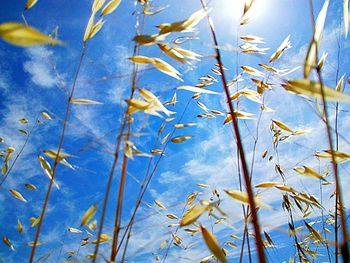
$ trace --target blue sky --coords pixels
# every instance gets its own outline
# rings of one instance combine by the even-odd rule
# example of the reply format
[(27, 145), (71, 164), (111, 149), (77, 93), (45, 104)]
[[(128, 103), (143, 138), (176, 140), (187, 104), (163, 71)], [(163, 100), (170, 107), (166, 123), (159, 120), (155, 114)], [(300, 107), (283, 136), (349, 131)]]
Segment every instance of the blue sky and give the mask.
[[(43, 123), (35, 126), (26, 146), (0, 190), (0, 235), (9, 237), (15, 248), (12, 252), (4, 243), (0, 243), (0, 258), (5, 262), (25, 262), (30, 254), (30, 247), (25, 244), (33, 240), (36, 228), (30, 228), (29, 218), (39, 216), (49, 181), (39, 165), (37, 155), (48, 149), (57, 149), (66, 105), (66, 93), (70, 90), (80, 55), (85, 28), (90, 15), (92, 1), (39, 1), (33, 8), (25, 12), (26, 19), (30, 25), (49, 35), (58, 25), (58, 37), (65, 45), (19, 48), (0, 40), (0, 135), (5, 141), (0, 144), (1, 151), (12, 145), (18, 153), (27, 138), (18, 129), (30, 130), (39, 114), (45, 110), (52, 118), (51, 122), (39, 115)], [(239, 13), (233, 10), (242, 10), (242, 1), (228, 0), (217, 0), (209, 2), (229, 80), (235, 78), (240, 66), (251, 66), (257, 68), (259, 63), (267, 63), (271, 54), (289, 34), (292, 45), (273, 66), (279, 69), (299, 68), (291, 74), (280, 78), (272, 76), (268, 79), (275, 86), (264, 94), (265, 105), (272, 108), (274, 112), (262, 112), (254, 166), (253, 185), (267, 181), (282, 181), (274, 166), (279, 163), (283, 167), (288, 185), (322, 199), (325, 213), (333, 209), (333, 199), (329, 199), (334, 185), (323, 187), (321, 197), (319, 181), (298, 175), (292, 167), (305, 165), (322, 172), (331, 165), (325, 160), (317, 161), (314, 153), (328, 148), (324, 126), (316, 113), (314, 100), (288, 93), (279, 85), (284, 78), (302, 78), (302, 67), (312, 32), (307, 1), (283, 0), (257, 0), (251, 11), (253, 18), (248, 25), (239, 27)], [(92, 203), (100, 206), (95, 218), (99, 220), (107, 179), (112, 163), (114, 146), (126, 105), (124, 101), (130, 95), (132, 64), (127, 58), (132, 56), (135, 32), (134, 1), (122, 1), (117, 10), (109, 16), (100, 32), (88, 42), (87, 54), (81, 68), (74, 97), (100, 101), (102, 105), (73, 105), (69, 118), (63, 151), (74, 155), (67, 160), (77, 169), (73, 170), (63, 165), (58, 166), (56, 178), (61, 190), (53, 189), (39, 240), (45, 244), (38, 247), (36, 258), (50, 254), (45, 262), (60, 262), (66, 259), (66, 252), (78, 250), (80, 239), (90, 234), (82, 227), (83, 235), (66, 232), (68, 227), (79, 228), (82, 215)], [(223, 245), (225, 241), (233, 241), (239, 246), (241, 242), (230, 238), (230, 233), (242, 237), (243, 225), (241, 205), (224, 194), (223, 189), (239, 189), (236, 149), (230, 125), (223, 125), (224, 117), (201, 119), (196, 116), (204, 112), (197, 104), (198, 100), (211, 109), (228, 112), (220, 81), (206, 88), (216, 91), (220, 95), (203, 95), (197, 100), (191, 100), (192, 92), (177, 90), (178, 104), (166, 108), (176, 112), (174, 121), (166, 124), (161, 138), (172, 131), (172, 126), (183, 115), (181, 123), (196, 123), (196, 126), (176, 130), (174, 136), (191, 135), (192, 139), (179, 144), (170, 143), (165, 155), (161, 160), (138, 212), (127, 256), (129, 262), (153, 262), (158, 254), (162, 258), (165, 251), (158, 248), (162, 242), (171, 239), (172, 228), (167, 226), (177, 221), (167, 219), (166, 214), (175, 214), (180, 218), (188, 195), (195, 191), (199, 192), (198, 199), (210, 199), (212, 190), (217, 189), (222, 200), (221, 206), (228, 216), (224, 223), (213, 224), (214, 219), (202, 215), (200, 222), (213, 230), (221, 244), (229, 251), (228, 258), (230, 262), (236, 261), (240, 251)], [(199, 77), (211, 74), (215, 64), (213, 44), (207, 23), (204, 19), (196, 26), (195, 39), (181, 46), (204, 56), (200, 61), (194, 61), (192, 66), (179, 63), (163, 54), (156, 45), (141, 47), (139, 54), (164, 59), (182, 73), (183, 83), (145, 65), (140, 67), (137, 86), (152, 91), (163, 103), (170, 100), (179, 85), (196, 85)], [(336, 84), (338, 38), (340, 54), (338, 79), (349, 72), (349, 40), (344, 38), (342, 20), (342, 4), (340, 0), (330, 2), (320, 52), (329, 52), (323, 71), (325, 83), (333, 88)], [(293, 241), (287, 234), (288, 215), (281, 209), (282, 192), (275, 189), (260, 191), (262, 200), (273, 208), (258, 211), (262, 229), (270, 234), (277, 247), (266, 249), (271, 262), (285, 262), (294, 254)], [(145, 18), (145, 34), (151, 35), (159, 32), (155, 25), (182, 20), (201, 8), (199, 1), (153, 0), (154, 6), (169, 6), (162, 13)], [(122, 226), (128, 221), (150, 158), (135, 156), (128, 166), (122, 221)], [(183, 247), (170, 246), (167, 262), (197, 262), (210, 255), (199, 233), (193, 237), (181, 229), (177, 233), (183, 239)], [(140, 150), (148, 152), (157, 145), (157, 132), (163, 119), (140, 112), (133, 115), (132, 131), (142, 135), (131, 139)], [(254, 137), (257, 129), (260, 105), (241, 97), (239, 109), (254, 114), (253, 119), (239, 121), (248, 162), (250, 168), (253, 155)], [(278, 145), (278, 152), (274, 151), (270, 127), (272, 119), (282, 121), (295, 130), (312, 129), (309, 133), (289, 138)], [(236, 53), (238, 35), (255, 35), (265, 39), (259, 47), (271, 48), (263, 55)], [(350, 122), (348, 105), (341, 103), (339, 112), (340, 151), (350, 152), (348, 136)], [(103, 232), (111, 235), (121, 167), (121, 158), (116, 170)], [(0, 11), (0, 23), (11, 21), (22, 22), (21, 14), (26, 1), (6, 1)], [(345, 162), (339, 169), (343, 190), (350, 186), (349, 166)], [(84, 260), (86, 255), (93, 252), (94, 244), (79, 248), (78, 260)], [(256, 89), (247, 73), (237, 88)], [(9, 195), (8, 189), (17, 189), (27, 200), (26, 204)], [(315, 209), (307, 222), (320, 220), (321, 210)], [(100, 252), (109, 257), (110, 244), (101, 244)], [(323, 4), (322, 0), (314, 0), (314, 11), (316, 16)], [(37, 185), (38, 191), (30, 191), (24, 188), (25, 182)], [(22, 221), (25, 231), (21, 234), (17, 233), (17, 218)], [(270, 161), (260, 158), (265, 149), (274, 158)], [(334, 123), (334, 103), (329, 103), (330, 119)], [(166, 205), (167, 210), (162, 210), (153, 202), (157, 199)], [(349, 207), (350, 193), (344, 190), (345, 206)], [(295, 219), (298, 226), (303, 225), (302, 216), (296, 212)], [(182, 35), (190, 35), (178, 33), (166, 37), (169, 42)], [(24, 117), (30, 121), (22, 125), (18, 120)], [(197, 187), (197, 183), (208, 184), (208, 188)], [(152, 168), (159, 157), (155, 155), (151, 163)], [(93, 235), (92, 240), (97, 236), (96, 231), (88, 231)], [(325, 249), (319, 248), (320, 254), (325, 255)], [(183, 248), (192, 244), (191, 250)], [(320, 228), (320, 222), (316, 222), (316, 228)]]

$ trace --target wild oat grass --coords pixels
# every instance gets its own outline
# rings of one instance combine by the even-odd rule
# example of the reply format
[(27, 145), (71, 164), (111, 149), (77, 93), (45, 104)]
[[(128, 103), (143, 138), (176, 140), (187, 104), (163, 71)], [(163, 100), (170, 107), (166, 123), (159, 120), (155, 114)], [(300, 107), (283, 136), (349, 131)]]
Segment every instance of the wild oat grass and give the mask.
[[(313, 0), (297, 3), (309, 9), (311, 33), (302, 66), (302, 77), (293, 77), (300, 67), (279, 68), (278, 63), (293, 46), (291, 34), (284, 31), (279, 46), (272, 51), (267, 47), (268, 40), (245, 31), (244, 27), (255, 22), (251, 12), (258, 0), (244, 0), (237, 28), (237, 39), (227, 47), (220, 42), (219, 33), (215, 28), (216, 21), (211, 17), (216, 7), (214, 1), (200, 0), (192, 6), (202, 6), (186, 18), (179, 12), (178, 22), (163, 21), (154, 28), (147, 21), (158, 16), (163, 19), (162, 12), (181, 7), (181, 2), (170, 2), (168, 6), (159, 6), (156, 0), (137, 0), (130, 21), (135, 27), (135, 35), (130, 41), (134, 52), (122, 63), (131, 63), (129, 90), (116, 114), (112, 146), (108, 150), (97, 146), (99, 154), (109, 155), (109, 162), (99, 161), (101, 182), (105, 185), (102, 193), (92, 188), (100, 202), (90, 202), (88, 207), (79, 206), (74, 215), (77, 223), (66, 228), (56, 248), (56, 259), (46, 247), (43, 225), (52, 223), (46, 219), (53, 191), (64, 191), (67, 186), (59, 187), (60, 169), (64, 166), (74, 173), (91, 169), (74, 165), (74, 158), (79, 158), (79, 153), (67, 153), (63, 150), (71, 140), (69, 130), (73, 128), (72, 117), (76, 107), (103, 107), (104, 101), (77, 96), (77, 91), (84, 64), (88, 59), (91, 46), (104, 44), (93, 41), (110, 21), (113, 14), (118, 14), (119, 6), (132, 4), (119, 0), (93, 0), (85, 31), (81, 28), (82, 34), (80, 55), (70, 88), (66, 88), (65, 113), (56, 129), (59, 133), (56, 149), (37, 149), (37, 168), (50, 179), (40, 178), (46, 186), (44, 198), (33, 197), (40, 189), (30, 181), (23, 186), (9, 182), (28, 143), (47, 123), (54, 121), (55, 117), (47, 110), (40, 110), (36, 119), (20, 118), (18, 132), (26, 137), (19, 150), (8, 144), (7, 138), (1, 137), (2, 176), (0, 186), (5, 195), (4, 202), (12, 198), (24, 203), (35, 202), (34, 206), (42, 206), (40, 214), (30, 217), (29, 223), (13, 215), (12, 222), (2, 222), (1, 234), (4, 245), (0, 255), (4, 262), (13, 261), (13, 254), (29, 246), (31, 252), (22, 260), (32, 262), (78, 262), (90, 260), (94, 262), (154, 261), (161, 262), (173, 260), (191, 262), (276, 261), (280, 258), (277, 254), (284, 243), (291, 242), (287, 257), (290, 262), (344, 261), (349, 263), (347, 209), (344, 205), (340, 168), (346, 171), (346, 162), (350, 160), (350, 154), (342, 151), (338, 140), (349, 142), (346, 138), (346, 130), (339, 130), (340, 105), (350, 102), (350, 96), (343, 91), (349, 82), (347, 75), (339, 76), (341, 46), (346, 45), (349, 23), (349, 8), (347, 0), (343, 0), (343, 11), (337, 18), (343, 29), (338, 35), (338, 57), (333, 66), (336, 82), (334, 87), (324, 81), (324, 66), (327, 62), (327, 53), (320, 54), (322, 39), (330, 6), (330, 0), (322, 1), (321, 8), (315, 16)], [(201, 129), (206, 128), (210, 134), (212, 125), (229, 133), (229, 140), (214, 146), (225, 148), (234, 166), (225, 177), (239, 180), (234, 189), (231, 184), (212, 184), (207, 180), (194, 184), (189, 180), (181, 181), (183, 169), (169, 166), (167, 159), (179, 166), (185, 157), (178, 154), (199, 143)], [(58, 38), (58, 29), (49, 34), (44, 34), (28, 23), (26, 16), (40, 1), (27, 0), (22, 15), (23, 22), (4, 22), (0, 24), (0, 38), (8, 44), (25, 48), (41, 45), (61, 46), (66, 49), (67, 41)], [(316, 127), (295, 127), (268, 106), (270, 102), (282, 99), (271, 93), (278, 88), (309, 105), (310, 113), (317, 115), (320, 124)], [(313, 149), (314, 155), (302, 160), (294, 155), (291, 167), (285, 168), (283, 158), (288, 158), (295, 147), (309, 147), (298, 143), (299, 138), (311, 133), (312, 129), (323, 130), (327, 138), (327, 149)], [(181, 196), (176, 196), (177, 203), (168, 202), (165, 197), (153, 198), (153, 204), (145, 200), (145, 195), (156, 192), (150, 185), (159, 174), (162, 164), (171, 167), (174, 185), (166, 186), (178, 188)], [(158, 84), (156, 77), (149, 83), (141, 81), (145, 76), (159, 76), (169, 77), (168, 102), (149, 86)], [(290, 173), (304, 178), (319, 186), (318, 193), (290, 184)], [(204, 60), (209, 60), (212, 66), (196, 80), (191, 82), (189, 74), (198, 71)], [(273, 179), (266, 180), (258, 169), (263, 167), (262, 162), (274, 164)], [(286, 221), (270, 227), (263, 223), (267, 212)], [(142, 223), (153, 216), (142, 211), (144, 206), (150, 208), (158, 216), (154, 226)], [(151, 238), (146, 245), (137, 243), (138, 234), (143, 234), (145, 239), (152, 237), (152, 232), (159, 233), (154, 242)], [(206, 50), (202, 53), (192, 49), (192, 43), (205, 41)], [(269, 142), (261, 142), (267, 113)], [(66, 237), (77, 236), (75, 245), (66, 251)], [(259, 63), (239, 62), (244, 56), (257, 56)], [(182, 195), (180, 181), (193, 190), (186, 195)], [(208, 155), (204, 152), (195, 154), (192, 161), (196, 161)], [(160, 56), (149, 56), (147, 50), (155, 48)], [(100, 138), (94, 138), (85, 148), (101, 142)], [(227, 164), (216, 163), (218, 175)], [(57, 83), (62, 80), (54, 64), (50, 64), (56, 73)], [(122, 25), (116, 25), (115, 35), (124, 30)], [(205, 164), (194, 169), (205, 174)], [(332, 199), (334, 207), (326, 206), (326, 198)], [(10, 230), (14, 225), (18, 233), (9, 236)], [(33, 236), (29, 242), (22, 238), (24, 234)], [(129, 189), (130, 180), (134, 180), (134, 189)], [(234, 222), (236, 215), (239, 219), (239, 229)], [(233, 66), (226, 62), (228, 57), (234, 61)], [(137, 252), (146, 251), (140, 260)], [(209, 35), (205, 38), (197, 27)], [(141, 167), (136, 160), (144, 158)], [(258, 153), (260, 143), (265, 149)], [(168, 159), (172, 153), (178, 159)], [(99, 80), (107, 81), (112, 78), (104, 77)], [(288, 149), (285, 143), (295, 144)], [(209, 23), (203, 30), (205, 19)], [(79, 191), (79, 195), (92, 194)], [(141, 213), (147, 219), (136, 216)], [(155, 251), (146, 249), (147, 244)], [(35, 233), (29, 232), (30, 228), (35, 229)], [(39, 244), (42, 255), (38, 255)], [(314, 159), (311, 164), (305, 160)]]

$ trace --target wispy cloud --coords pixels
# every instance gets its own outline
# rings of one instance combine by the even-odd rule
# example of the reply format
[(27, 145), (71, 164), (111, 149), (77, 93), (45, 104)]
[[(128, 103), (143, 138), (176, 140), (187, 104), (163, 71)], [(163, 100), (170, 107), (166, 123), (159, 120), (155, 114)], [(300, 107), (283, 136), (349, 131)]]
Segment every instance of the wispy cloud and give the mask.
[(49, 62), (50, 57), (54, 53), (48, 49), (44, 47), (36, 47), (27, 49), (26, 53), (28, 60), (23, 63), (23, 67), (25, 72), (29, 73), (31, 77), (31, 81), (35, 84), (43, 88), (51, 88), (56, 85), (57, 81), (52, 71), (52, 67)]
[(116, 78), (116, 80), (111, 80), (112, 84), (108, 91), (108, 101), (115, 103), (123, 103), (123, 100), (126, 98), (127, 94), (131, 89), (132, 65), (132, 63), (127, 58), (132, 56), (132, 55), (127, 47), (122, 45), (119, 45), (112, 49), (112, 54), (109, 54), (109, 56), (103, 57), (103, 60), (108, 63), (112, 63), (112, 69), (114, 69), (113, 75), (121, 76)]

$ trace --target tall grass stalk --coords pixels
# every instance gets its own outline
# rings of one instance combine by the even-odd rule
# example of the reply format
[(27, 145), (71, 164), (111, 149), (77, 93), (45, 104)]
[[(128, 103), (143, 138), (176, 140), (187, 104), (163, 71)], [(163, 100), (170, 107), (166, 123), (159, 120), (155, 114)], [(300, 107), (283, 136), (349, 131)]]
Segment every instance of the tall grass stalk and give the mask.
[(260, 263), (265, 263), (264, 247), (260, 233), (260, 227), (257, 213), (257, 209), (254, 200), (254, 195), (252, 187), (245, 155), (241, 138), (237, 119), (234, 113), (233, 105), (230, 101), (230, 94), (227, 86), (227, 82), (223, 68), (220, 50), (215, 31), (213, 22), (207, 10), (206, 3), (202, 0), (200, 0), (203, 8), (206, 12), (213, 41), (216, 53), (216, 59), (219, 65), (219, 70), (221, 74), (221, 79), (223, 87), (226, 96), (228, 107), (229, 105), (229, 111), (232, 117), (232, 123), (239, 151), (241, 162), (244, 179), (249, 202), (250, 208), (251, 210), (252, 222), (254, 229), (255, 235), (256, 247), (258, 254), (258, 258)]
[[(335, 149), (332, 137), (331, 127), (329, 119), (329, 116), (325, 94), (324, 85), (321, 69), (318, 67), (316, 67), (316, 71), (318, 80), (321, 86), (320, 92), (322, 97), (323, 111), (324, 115), (323, 118), (323, 122), (325, 123), (328, 141), (329, 149), (331, 152), (332, 167), (335, 184), (336, 200), (338, 200), (335, 210), (339, 210), (339, 215), (341, 223), (342, 239), (342, 243), (340, 244), (340, 248), (343, 262), (349, 262), (349, 258), (348, 239), (346, 223), (346, 215), (344, 209), (342, 197), (342, 192), (338, 172), (338, 168), (334, 152)], [(311, 0), (309, 1), (310, 9), (310, 14), (312, 22), (313, 27), (313, 31), (315, 31), (315, 21), (313, 11), (313, 1)], [(319, 49), (317, 44), (316, 47), (316, 62), (319, 56)], [(336, 243), (336, 246), (339, 247), (339, 243)], [(336, 257), (338, 257), (337, 252), (336, 253)]]
[(81, 68), (86, 51), (87, 47), (85, 42), (82, 48), (78, 65), (73, 82), (70, 94), (67, 100), (65, 115), (62, 129), (58, 147), (56, 152), (56, 156), (53, 167), (52, 172), (52, 177), (49, 184), (46, 194), (43, 206), (35, 236), (35, 238), (32, 249), (31, 248), (31, 253), (29, 261), (31, 263), (34, 261), (35, 253), (42, 226), (50, 196), (58, 164), (60, 160), (60, 153), (62, 149), (65, 137), (65, 134), (68, 121), (71, 107), (71, 100), (73, 97), (76, 86), (77, 81)]

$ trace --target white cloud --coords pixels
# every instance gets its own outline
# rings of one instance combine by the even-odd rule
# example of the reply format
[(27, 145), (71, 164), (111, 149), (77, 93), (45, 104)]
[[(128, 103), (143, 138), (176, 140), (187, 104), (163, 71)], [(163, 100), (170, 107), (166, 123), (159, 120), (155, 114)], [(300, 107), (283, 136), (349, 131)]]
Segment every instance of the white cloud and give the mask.
[(34, 84), (44, 88), (50, 88), (56, 85), (57, 82), (54, 75), (52, 71), (52, 67), (49, 62), (50, 57), (53, 53), (45, 47), (37, 47), (33, 48), (30, 48), (25, 52), (29, 59), (23, 63), (23, 67), (26, 72), (30, 74), (31, 80)]
[(126, 46), (119, 45), (114, 48), (113, 52), (111, 57), (109, 52), (108, 57), (102, 58), (106, 61), (107, 60), (113, 59), (113, 62), (109, 61), (107, 62), (112, 63), (112, 68), (115, 69), (114, 75), (121, 76), (115, 81), (113, 81), (113, 85), (111, 87), (108, 91), (108, 101), (115, 103), (122, 103), (131, 87), (131, 79), (133, 67), (131, 62), (127, 58), (131, 56), (130, 52)]
[(178, 183), (183, 183), (185, 180), (186, 179), (182, 176), (178, 176), (175, 172), (169, 171), (167, 171), (160, 174), (158, 179), (159, 183), (163, 184)]
[(7, 91), (10, 85), (9, 77), (7, 73), (6, 72), (2, 70), (2, 75), (0, 77), (0, 90), (3, 90), (5, 92)]
[(0, 66), (0, 91), (2, 91), (4, 95), (8, 93), (10, 90), (11, 86), (13, 86), (11, 75), (9, 68), (11, 68), (9, 65), (10, 62), (8, 60), (6, 56), (7, 56), (7, 53), (0, 48), (0, 57), (1, 61)]

